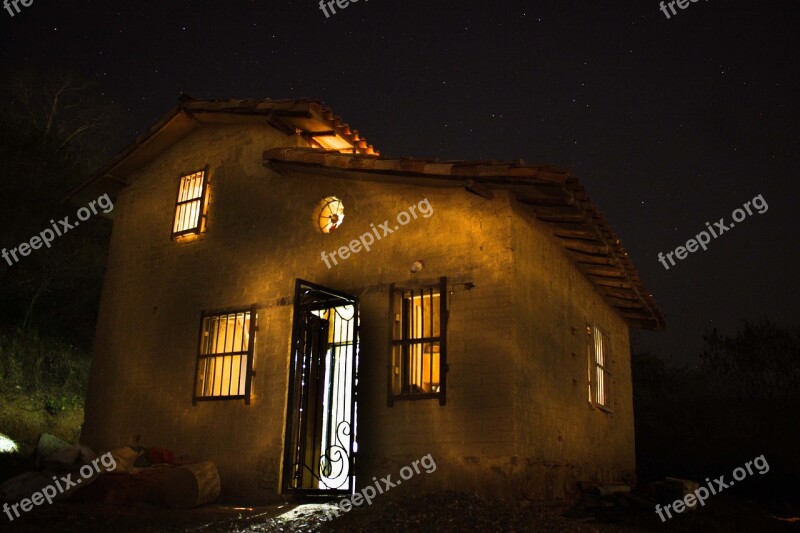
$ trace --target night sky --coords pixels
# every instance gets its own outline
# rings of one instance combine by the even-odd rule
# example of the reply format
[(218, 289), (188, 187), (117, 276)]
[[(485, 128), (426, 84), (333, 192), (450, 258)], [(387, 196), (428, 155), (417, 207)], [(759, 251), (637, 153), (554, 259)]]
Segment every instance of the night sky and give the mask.
[[(314, 98), (322, 100), (385, 155), (463, 159), (522, 159), (531, 164), (553, 163), (573, 170), (616, 231), (668, 322), (665, 333), (634, 333), (634, 349), (653, 352), (677, 362), (692, 362), (702, 347), (701, 332), (715, 326), (730, 333), (744, 321), (770, 317), (783, 324), (800, 322), (798, 279), (798, 122), (798, 3), (788, 2), (699, 0), (667, 19), (656, 0), (625, 2), (530, 1), (524, 2), (437, 2), (414, 0), (360, 0), (326, 19), (315, 0), (277, 2), (178, 0), (155, 2), (36, 0), (14, 17), (0, 10), (1, 73), (4, 78), (27, 69), (43, 73), (63, 68), (96, 81), (100, 92), (122, 111), (118, 148), (128, 143), (173, 107), (182, 91), (196, 98)], [(723, 217), (730, 223), (732, 211), (761, 194), (769, 211), (750, 217), (667, 271), (657, 260), (658, 252), (668, 253)]]

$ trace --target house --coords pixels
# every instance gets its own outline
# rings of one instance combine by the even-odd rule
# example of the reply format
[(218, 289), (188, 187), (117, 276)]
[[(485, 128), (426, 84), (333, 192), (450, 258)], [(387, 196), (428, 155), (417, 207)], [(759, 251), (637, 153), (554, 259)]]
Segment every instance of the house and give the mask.
[(562, 169), (513, 163), (383, 158), (365, 139), (322, 104), (309, 100), (196, 100), (183, 96), (177, 107), (72, 194), (76, 201), (109, 192), (115, 200), (114, 226), (100, 311), (83, 430), (83, 442), (102, 452), (123, 445), (159, 446), (214, 461), (219, 469), (225, 498), (264, 502), (282, 495), (339, 495), (397, 472), (429, 453), (436, 463), (436, 473), (408, 479), (403, 490), (472, 489), (515, 497), (558, 498), (571, 496), (580, 482), (634, 481), (635, 468), (629, 328), (661, 329), (664, 321), (615, 234), (574, 177)]

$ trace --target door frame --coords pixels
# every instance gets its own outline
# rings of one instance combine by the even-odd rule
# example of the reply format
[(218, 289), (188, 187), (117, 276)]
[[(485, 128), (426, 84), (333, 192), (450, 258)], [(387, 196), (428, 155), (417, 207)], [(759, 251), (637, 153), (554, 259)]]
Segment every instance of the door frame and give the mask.
[[(357, 440), (357, 411), (356, 406), (358, 395), (358, 364), (360, 343), (359, 336), (359, 301), (357, 297), (298, 278), (296, 279), (293, 306), (292, 334), (289, 357), (289, 373), (287, 385), (287, 401), (283, 450), (283, 464), (281, 480), (282, 493), (304, 496), (324, 496), (329, 497), (350, 494), (355, 490), (355, 475)], [(297, 360), (305, 346), (300, 346), (301, 340), (300, 336), (304, 314), (313, 310), (332, 309), (343, 305), (352, 305), (354, 309), (352, 366), (351, 375), (351, 394), (349, 410), (351, 423), (349, 436), (349, 449), (345, 449), (341, 446), (331, 446), (326, 452), (335, 447), (345, 451), (345, 460), (348, 470), (347, 481), (343, 486), (323, 489), (301, 488), (291, 487), (295, 469), (295, 450), (289, 449), (295, 446), (294, 424), (295, 420), (295, 381), (297, 377)], [(311, 302), (304, 302), (305, 297), (311, 296)], [(312, 477), (319, 478), (312, 470)], [(322, 457), (331, 457), (326, 453)]]

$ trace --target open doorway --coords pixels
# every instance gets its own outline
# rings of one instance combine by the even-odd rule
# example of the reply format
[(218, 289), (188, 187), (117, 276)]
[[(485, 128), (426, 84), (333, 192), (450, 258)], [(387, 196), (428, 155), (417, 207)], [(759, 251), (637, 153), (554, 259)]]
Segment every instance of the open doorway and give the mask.
[(283, 475), (283, 491), (313, 495), (334, 495), (352, 492), (354, 480), (354, 456), (356, 451), (357, 409), (356, 393), (358, 362), (358, 302), (357, 298), (298, 279), (295, 292)]

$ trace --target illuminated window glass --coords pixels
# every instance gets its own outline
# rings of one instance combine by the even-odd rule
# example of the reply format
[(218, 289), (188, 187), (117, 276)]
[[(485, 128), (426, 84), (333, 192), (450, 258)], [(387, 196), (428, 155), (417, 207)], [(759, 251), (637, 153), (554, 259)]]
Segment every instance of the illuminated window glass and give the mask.
[(176, 237), (184, 235), (201, 233), (203, 229), (203, 219), (206, 206), (207, 178), (207, 169), (206, 169), (181, 176), (173, 226), (172, 236)]
[(409, 399), (438, 398), (441, 405), (445, 404), (446, 364), (446, 278), (441, 278), (439, 285), (412, 289), (396, 289), (392, 286), (391, 295), (391, 315), (393, 319), (392, 348), (389, 380), (390, 402), (395, 399)]
[(253, 373), (253, 358), (255, 339), (255, 324), (256, 320), (255, 309), (219, 314), (202, 314), (200, 337), (196, 372), (194, 400), (223, 399), (244, 399), (248, 404), (251, 392), (251, 380)]
[(610, 341), (608, 335), (596, 327), (591, 327), (587, 329), (591, 339), (589, 370), (589, 388), (590, 402), (596, 405), (604, 407), (609, 407), (610, 403), (609, 394), (610, 390), (611, 378), (608, 368), (610, 351)]
[(344, 207), (342, 203), (338, 198), (332, 196), (326, 198), (321, 201), (317, 209), (317, 220), (320, 230), (324, 233), (330, 233), (334, 231), (342, 224), (344, 217)]

